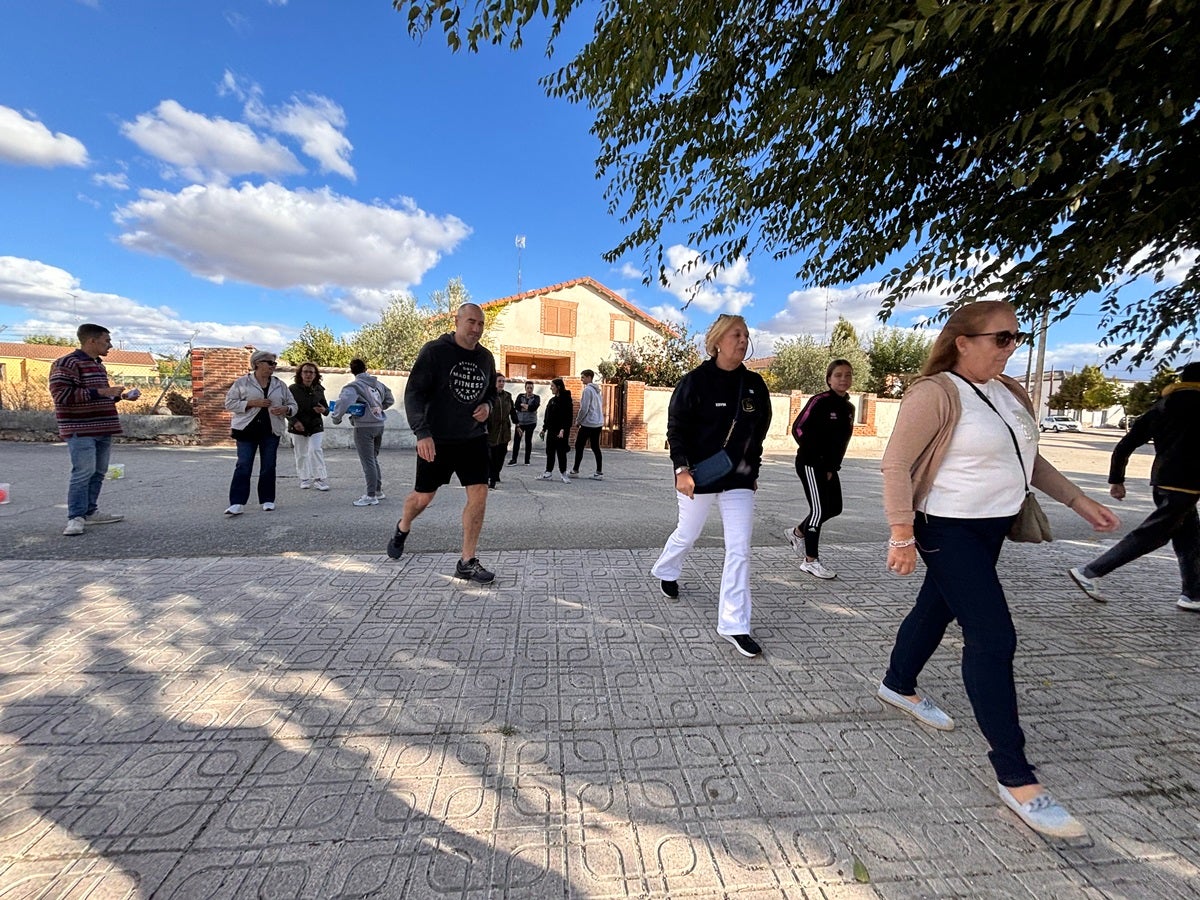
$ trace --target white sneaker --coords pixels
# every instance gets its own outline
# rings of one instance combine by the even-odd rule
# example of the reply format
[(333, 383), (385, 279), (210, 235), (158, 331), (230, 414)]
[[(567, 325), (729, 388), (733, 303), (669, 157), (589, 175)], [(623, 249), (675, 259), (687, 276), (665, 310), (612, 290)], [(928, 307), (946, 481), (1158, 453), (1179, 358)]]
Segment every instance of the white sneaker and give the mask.
[(312, 488), (312, 480), (304, 479), (300, 481), (299, 486), (301, 490), (306, 490)]
[(123, 521), (124, 516), (119, 514), (109, 514), (98, 511), (90, 515), (84, 517), (85, 525), (97, 525), (117, 523)]
[(546, 471), (537, 477), (541, 480), (548, 480), (552, 478), (552, 472)]
[(386, 499), (386, 494), (381, 490), (375, 494), (375, 500), (382, 500)]
[(231, 504), (225, 511), (225, 515), (232, 516), (241, 515), (244, 511), (244, 504)]
[(594, 473), (589, 477), (593, 480), (602, 481), (604, 477), (602, 473)]
[(1181, 595), (1176, 605), (1181, 609), (1192, 611), (1200, 611), (1200, 600), (1194, 600), (1185, 596)]
[(262, 505), (262, 509), (265, 511), (274, 511), (276, 508), (276, 504), (273, 502), (264, 502)]
[(378, 499), (369, 495), (362, 495), (359, 499), (355, 500), (352, 505), (359, 507), (364, 507), (374, 505), (378, 505)]
[(572, 484), (571, 479), (564, 473), (561, 477), (561, 481), (566, 484)]
[(1021, 820), (1033, 830), (1045, 835), (1058, 838), (1082, 838), (1087, 836), (1087, 831), (1084, 825), (1075, 818), (1047, 792), (1039, 794), (1023, 805), (1013, 796), (1007, 787), (997, 784), (998, 792), (1001, 799)]
[(85, 517), (71, 517), (68, 521), (62, 534), (66, 536), (75, 536), (84, 534), (85, 530)]
[(315, 488), (319, 491), (329, 491), (330, 488), (326, 481), (321, 479), (317, 479), (315, 483)]
[(1104, 603), (1106, 600), (1102, 593), (1100, 577), (1094, 577), (1090, 578), (1084, 575), (1082, 567), (1072, 567), (1069, 571), (1070, 576), (1080, 588), (1092, 599), (1097, 602)]
[(793, 527), (789, 526), (785, 531), (785, 537), (795, 554), (802, 559), (805, 557), (803, 538), (796, 535)]
[(799, 569), (821, 579), (833, 579), (837, 577), (835, 573), (823, 566), (819, 559), (807, 560), (800, 562)]

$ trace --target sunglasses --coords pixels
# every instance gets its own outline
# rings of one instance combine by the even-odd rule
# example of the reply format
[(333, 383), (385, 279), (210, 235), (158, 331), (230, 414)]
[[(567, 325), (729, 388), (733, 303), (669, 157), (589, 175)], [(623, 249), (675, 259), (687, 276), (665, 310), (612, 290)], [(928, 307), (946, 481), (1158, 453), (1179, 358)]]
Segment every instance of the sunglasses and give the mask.
[(277, 366), (277, 361), (273, 360), (260, 360), (259, 363), (266, 364), (270, 366)]
[(1000, 331), (966, 334), (967, 337), (978, 337), (985, 336), (994, 338), (996, 347), (1002, 349), (1014, 344), (1018, 346), (1026, 342), (1030, 337), (1027, 333), (1018, 331), (1014, 332), (1005, 330)]

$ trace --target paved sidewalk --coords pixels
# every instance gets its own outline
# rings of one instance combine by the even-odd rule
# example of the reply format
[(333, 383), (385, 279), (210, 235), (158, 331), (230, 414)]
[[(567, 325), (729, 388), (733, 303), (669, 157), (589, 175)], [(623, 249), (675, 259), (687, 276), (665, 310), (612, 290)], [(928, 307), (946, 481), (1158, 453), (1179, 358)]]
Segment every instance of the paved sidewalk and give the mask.
[[(1003, 570), (1019, 632), (1018, 685), (1030, 752), (1044, 780), (1092, 830), (1092, 842), (1043, 841), (1001, 806), (958, 674), (959, 643), (953, 630), (921, 682), (961, 724), (952, 734), (927, 730), (872, 698), (889, 645), (919, 583), (884, 573), (877, 536), (830, 542), (823, 554), (841, 576), (826, 583), (797, 572), (791, 552), (769, 536), (754, 549), (755, 630), (765, 656), (746, 661), (713, 632), (720, 550), (697, 548), (674, 603), (645, 575), (658, 550), (653, 545), (495, 550), (486, 559), (500, 574), (490, 587), (468, 586), (449, 577), (456, 553), (418, 551), (392, 563), (380, 553), (245, 551), (238, 555), (78, 558), (62, 551), (80, 539), (56, 538), (57, 557), (0, 560), (0, 897), (561, 897), (914, 898), (918, 897), (1163, 898), (1200, 896), (1199, 616), (1174, 608), (1179, 576), (1168, 551), (1111, 575), (1112, 603), (1095, 605), (1069, 583), (1064, 569), (1094, 554), (1096, 543), (1074, 537), (1041, 547), (1008, 545)], [(181, 527), (206, 527), (209, 508), (175, 505)], [(654, 499), (624, 513), (657, 524)], [(461, 496), (444, 501), (456, 516)]]

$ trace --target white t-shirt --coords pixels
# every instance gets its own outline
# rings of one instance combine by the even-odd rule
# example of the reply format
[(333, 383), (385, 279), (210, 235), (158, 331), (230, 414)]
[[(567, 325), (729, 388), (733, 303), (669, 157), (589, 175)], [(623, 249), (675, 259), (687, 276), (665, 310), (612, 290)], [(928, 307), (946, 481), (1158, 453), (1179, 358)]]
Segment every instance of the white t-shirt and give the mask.
[[(1037, 431), (1032, 416), (1007, 387), (996, 379), (976, 387), (986, 395), (1005, 421), (983, 402), (967, 382), (955, 375), (949, 376), (960, 392), (962, 412), (954, 431), (945, 457), (935, 476), (932, 488), (920, 507), (926, 514), (944, 517), (969, 519), (998, 517), (1016, 514), (1023, 502), (1026, 482), (1031, 475), (1037, 451)], [(1026, 469), (1024, 478), (1006, 422), (1015, 433)]]

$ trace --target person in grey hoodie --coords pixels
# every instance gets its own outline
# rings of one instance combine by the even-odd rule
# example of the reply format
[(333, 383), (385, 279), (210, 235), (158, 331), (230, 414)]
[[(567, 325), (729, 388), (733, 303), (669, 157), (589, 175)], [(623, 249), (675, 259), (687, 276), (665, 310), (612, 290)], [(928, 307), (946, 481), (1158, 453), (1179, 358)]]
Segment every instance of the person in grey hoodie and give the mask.
[(578, 426), (575, 443), (575, 452), (572, 476), (578, 476), (581, 463), (586, 446), (590, 441), (596, 464), (596, 472), (590, 477), (594, 480), (603, 480), (603, 463), (600, 445), (600, 437), (604, 420), (603, 415), (603, 400), (599, 386), (593, 382), (595, 374), (593, 370), (586, 369), (581, 372), (582, 389), (578, 414), (575, 421)]
[[(376, 505), (385, 495), (382, 489), (382, 475), (378, 460), (386, 418), (385, 410), (394, 405), (394, 396), (388, 387), (374, 376), (367, 373), (367, 367), (362, 359), (356, 358), (351, 360), (349, 368), (355, 378), (341, 389), (331, 417), (335, 423), (340, 423), (343, 417), (350, 414), (355, 446), (366, 481), (366, 492), (352, 504), (361, 507)], [(363, 409), (360, 414), (350, 413), (350, 408), (358, 405)]]

